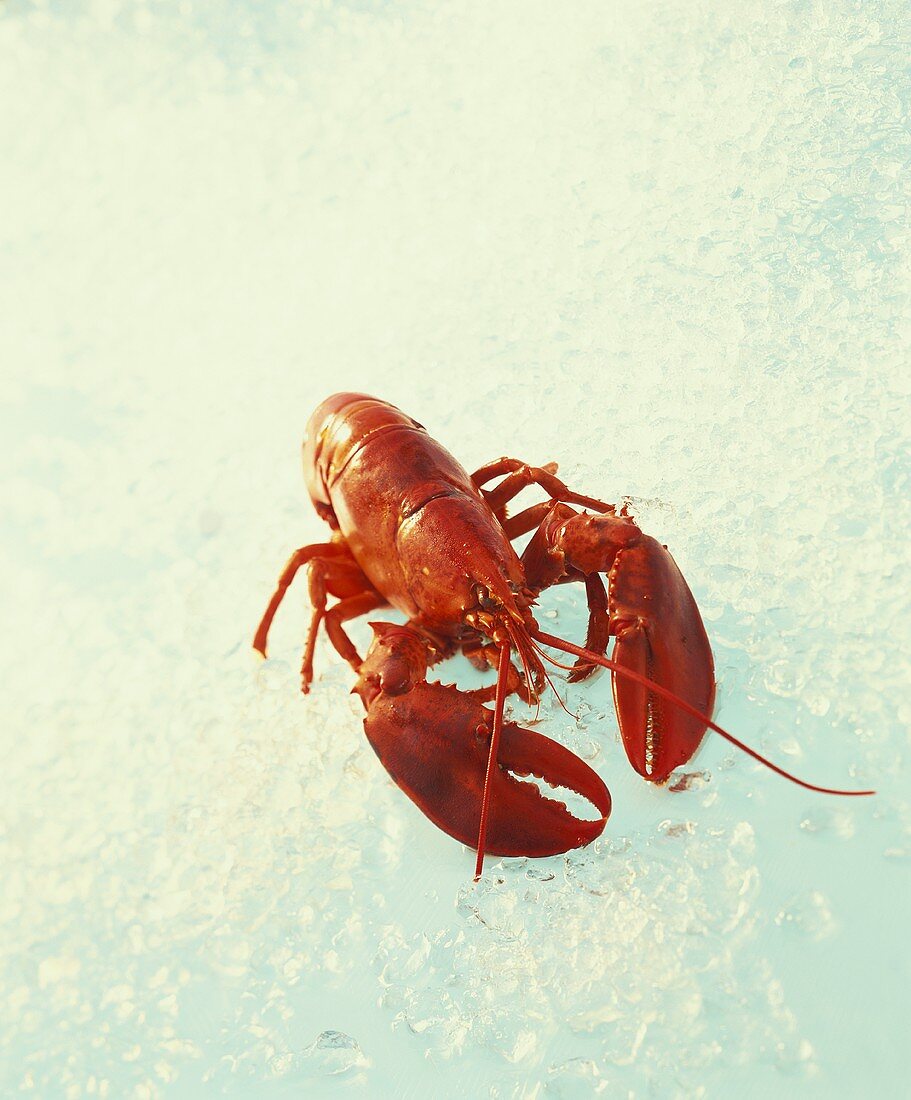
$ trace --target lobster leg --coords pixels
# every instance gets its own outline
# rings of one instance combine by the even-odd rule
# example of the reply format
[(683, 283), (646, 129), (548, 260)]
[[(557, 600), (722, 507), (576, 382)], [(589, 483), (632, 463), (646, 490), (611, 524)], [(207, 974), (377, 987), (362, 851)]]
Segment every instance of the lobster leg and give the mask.
[(341, 600), (325, 614), (324, 622), (327, 636), (338, 654), (358, 673), (361, 667), (362, 660), (342, 624), (386, 605), (385, 599), (376, 592), (364, 592), (357, 595)]
[[(510, 722), (495, 723), (495, 715), (476, 699), (450, 686), (425, 682), (425, 672), (432, 657), (422, 633), (414, 627), (372, 622), (375, 637), (355, 688), (366, 706), (365, 732), (375, 752), (395, 782), (436, 826), (470, 847), (478, 846), (482, 806), (487, 791), (486, 850), (499, 855), (546, 856), (586, 844), (600, 835), (610, 811), (610, 796), (601, 778), (578, 757), (549, 738)], [(576, 819), (561, 803), (543, 796), (535, 785), (516, 777), (536, 775), (551, 785), (574, 790), (596, 806), (599, 816), (593, 820)], [(501, 725), (500, 747), (491, 754), (491, 741), (495, 724)]]
[[(589, 614), (589, 620), (585, 644), (586, 649), (600, 655), (605, 654), (611, 633), (608, 596), (603, 582), (599, 573), (591, 573), (584, 577)], [(596, 671), (598, 666), (582, 658), (578, 658), (568, 677), (570, 683), (580, 682)]]
[[(343, 623), (384, 605), (386, 601), (372, 586), (343, 543), (331, 542), (303, 547), (292, 554), (280, 576), (278, 584), (254, 637), (253, 647), (265, 657), (269, 630), (275, 614), (300, 567), (307, 567), (309, 594), (312, 612), (306, 640), (301, 670), (302, 691), (307, 694), (313, 677), (313, 658), (319, 627), (324, 622), (328, 637), (338, 652), (357, 672), (362, 661), (343, 628)], [(327, 598), (330, 594), (339, 598), (339, 602), (327, 612)]]
[[(555, 504), (522, 555), (528, 581), (535, 589), (578, 577), (585, 578), (590, 608), (589, 649), (601, 656), (611, 635), (616, 638), (612, 659), (618, 664), (651, 679), (706, 716), (711, 716), (715, 687), (712, 654), (698, 608), (683, 577), (666, 548), (642, 531), (626, 516), (578, 514), (563, 504)], [(650, 781), (662, 784), (674, 769), (692, 758), (707, 728), (704, 721), (669, 703), (641, 682), (613, 673), (613, 692), (621, 733), (629, 760), (637, 772)], [(589, 674), (591, 664), (581, 657), (572, 671), (576, 680)], [(608, 573), (607, 602), (603, 606), (598, 574)]]
[(549, 500), (529, 507), (513, 516), (504, 519), (502, 525), (507, 538), (511, 541), (539, 527), (541, 523), (551, 509), (553, 502)]
[[(482, 490), (482, 494), (489, 503), (491, 498), (495, 498), (495, 516), (502, 526), (506, 521), (506, 505), (530, 484), (529, 479), (522, 468), (507, 475), (501, 483), (492, 490)], [(503, 463), (513, 461), (501, 459), (499, 463), (494, 463), (482, 468), (473, 475), (473, 479), (478, 487), (502, 473), (497, 467)], [(550, 475), (556, 475), (558, 465), (555, 461), (540, 467), (541, 472)]]
[[(312, 612), (301, 670), (302, 692), (307, 695), (313, 676), (313, 658), (319, 626), (323, 623), (329, 638), (339, 655), (357, 671), (362, 661), (343, 628), (343, 623), (367, 613), (384, 604), (385, 600), (376, 591), (357, 591), (367, 582), (359, 568), (343, 560), (327, 562), (316, 558), (308, 564), (308, 588)], [(327, 612), (327, 593), (338, 594), (354, 590), (357, 594), (345, 596)]]
[(281, 572), (276, 589), (272, 596), (259, 624), (253, 642), (253, 648), (264, 657), (266, 656), (268, 634), (275, 615), (287, 591), (300, 568), (317, 558), (323, 559), (336, 558), (346, 553), (346, 548), (340, 543), (329, 542), (304, 546), (293, 552)]
[(534, 484), (539, 485), (552, 499), (571, 503), (600, 512), (614, 512), (614, 507), (598, 500), (574, 492), (562, 481), (554, 475), (557, 467), (554, 462), (541, 467), (530, 466), (518, 459), (503, 457), (482, 467), (472, 475), (472, 480), (479, 489), (490, 480), (503, 475), (508, 475), (500, 485), (484, 493), (487, 502), (494, 512), (498, 513), (505, 504), (525, 488)]

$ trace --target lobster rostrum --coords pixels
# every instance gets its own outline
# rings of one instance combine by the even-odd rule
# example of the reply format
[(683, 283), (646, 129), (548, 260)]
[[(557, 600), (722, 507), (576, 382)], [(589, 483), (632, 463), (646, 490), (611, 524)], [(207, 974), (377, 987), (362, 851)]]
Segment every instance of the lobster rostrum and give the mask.
[[(505, 699), (511, 692), (535, 704), (548, 683), (545, 646), (576, 656), (568, 680), (581, 682), (600, 666), (610, 669), (620, 731), (630, 764), (648, 781), (659, 784), (693, 756), (709, 727), (767, 766), (804, 787), (832, 794), (871, 794), (816, 787), (783, 771), (710, 721), (715, 689), (712, 653), (694, 597), (666, 547), (642, 532), (627, 511), (571, 491), (557, 476), (555, 463), (538, 468), (508, 457), (493, 461), (470, 476), (422, 426), (392, 405), (362, 394), (341, 393), (324, 400), (309, 420), (303, 450), (304, 475), (313, 506), (332, 529), (331, 541), (302, 547), (291, 555), (255, 635), (253, 647), (265, 656), (270, 623), (297, 571), (306, 565), (312, 613), (302, 663), (302, 690), (310, 691), (315, 646), (320, 627), (358, 676), (355, 689), (365, 706), (365, 735), (394, 781), (438, 827), (477, 851), (476, 875), (480, 875), (485, 851), (503, 855), (547, 856), (587, 844), (601, 834), (612, 807), (609, 791), (599, 776), (574, 753), (541, 734), (504, 720)], [(540, 592), (553, 584), (583, 582), (590, 614), (584, 647), (541, 631), (532, 611)], [(496, 685), (468, 692), (426, 680), (427, 669), (460, 650), (479, 668), (496, 667)], [(391, 605), (407, 617), (407, 624), (371, 621), (374, 638), (363, 659), (344, 630), (346, 621)], [(583, 821), (521, 777), (532, 776), (578, 793), (595, 806), (600, 817)], [(507, 504), (529, 485), (538, 485), (550, 499), (508, 517)], [(512, 541), (530, 533), (532, 537), (519, 558)], [(611, 638), (616, 639), (610, 660), (604, 655)]]

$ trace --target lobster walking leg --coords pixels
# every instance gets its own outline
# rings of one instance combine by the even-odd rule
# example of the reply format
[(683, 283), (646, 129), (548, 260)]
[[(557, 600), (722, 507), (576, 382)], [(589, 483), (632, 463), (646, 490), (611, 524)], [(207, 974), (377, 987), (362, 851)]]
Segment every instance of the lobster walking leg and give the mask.
[[(342, 628), (342, 623), (371, 611), (384, 604), (384, 599), (371, 589), (363, 591), (370, 584), (359, 568), (351, 561), (315, 558), (308, 565), (308, 589), (312, 611), (301, 670), (302, 691), (306, 695), (313, 678), (313, 659), (316, 640), (320, 624), (325, 623), (327, 633), (337, 651), (357, 671), (361, 662), (353, 645)], [(326, 610), (328, 593), (343, 597), (330, 611)]]
[(539, 485), (552, 499), (571, 503), (600, 512), (614, 512), (614, 507), (594, 498), (575, 493), (562, 481), (553, 474), (557, 466), (552, 463), (542, 467), (535, 467), (513, 458), (503, 457), (482, 467), (472, 475), (472, 480), (478, 488), (497, 477), (505, 474), (510, 475), (499, 485), (485, 494), (488, 503), (495, 513), (523, 489), (534, 484)]
[(511, 541), (539, 527), (542, 521), (547, 515), (553, 505), (553, 501), (549, 500), (531, 506), (511, 517), (504, 519), (502, 526), (507, 538)]
[[(375, 590), (352, 557), (347, 547), (340, 542), (308, 545), (294, 552), (280, 575), (279, 582), (259, 625), (253, 643), (255, 649), (265, 657), (269, 630), (276, 612), (299, 569), (306, 566), (308, 573), (308, 588), (312, 612), (307, 634), (301, 670), (302, 692), (307, 693), (313, 678), (313, 660), (316, 640), (321, 623), (325, 624), (327, 634), (340, 655), (357, 671), (361, 663), (359, 655), (342, 627), (343, 623), (385, 604), (385, 599)], [(329, 594), (339, 597), (339, 603), (327, 612), (327, 598)]]
[(341, 600), (325, 614), (325, 627), (327, 635), (338, 653), (356, 672), (360, 671), (363, 662), (342, 624), (386, 605), (386, 600), (378, 593), (369, 591)]
[(294, 551), (280, 574), (276, 589), (258, 626), (253, 642), (253, 648), (265, 657), (266, 653), (268, 634), (275, 615), (287, 591), (300, 568), (317, 558), (326, 559), (348, 556), (347, 548), (341, 543), (328, 542), (308, 545)]
[[(608, 596), (603, 582), (599, 573), (591, 573), (584, 577), (589, 615), (585, 646), (587, 650), (601, 655), (605, 655), (611, 634)], [(568, 677), (568, 681), (572, 683), (580, 682), (596, 671), (598, 666), (583, 658), (578, 658)]]
[[(285, 567), (278, 576), (278, 582), (253, 638), (253, 648), (266, 656), (266, 644), (273, 619), (298, 571), (311, 562), (345, 562), (362, 578), (359, 587), (372, 587), (351, 556), (351, 552), (343, 542), (312, 542), (307, 546), (295, 551), (285, 563)], [(342, 596), (348, 593), (334, 593)]]
[[(509, 473), (495, 489), (487, 490), (481, 489), (482, 493), (489, 504), (495, 493), (495, 514), (498, 521), (503, 525), (506, 519), (506, 505), (528, 486), (529, 482), (522, 469)], [(481, 468), (472, 478), (480, 489), (483, 484), (500, 474), (489, 472), (490, 466)], [(548, 475), (555, 475), (559, 466), (556, 462), (550, 462), (539, 468)]]

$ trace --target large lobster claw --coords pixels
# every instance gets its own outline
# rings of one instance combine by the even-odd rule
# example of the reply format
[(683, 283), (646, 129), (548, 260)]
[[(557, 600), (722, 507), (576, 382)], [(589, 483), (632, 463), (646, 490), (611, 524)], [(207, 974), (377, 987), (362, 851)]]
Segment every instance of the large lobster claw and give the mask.
[[(531, 637), (577, 657), (574, 678), (585, 678), (596, 665), (611, 668), (616, 712), (628, 758), (638, 773), (654, 783), (664, 783), (673, 770), (691, 760), (709, 727), (746, 754), (800, 787), (822, 793), (843, 796), (864, 796), (876, 793), (871, 790), (846, 790), (815, 785), (789, 773), (723, 729), (711, 719), (715, 690), (713, 658), (701, 617), (684, 578), (666, 548), (642, 532), (627, 515), (580, 515), (557, 503), (522, 555), (534, 577), (550, 577), (550, 583), (582, 573), (586, 581), (590, 610), (589, 632), (584, 648), (536, 628)], [(611, 634), (617, 637), (611, 660), (602, 655)], [(596, 574), (609, 571), (609, 595)]]
[[(715, 691), (713, 657), (698, 608), (686, 582), (667, 549), (647, 535), (635, 545), (619, 552), (610, 575), (609, 600), (612, 629), (617, 638), (612, 657), (615, 662), (655, 681), (707, 717), (711, 716)], [(615, 705), (626, 752), (634, 769), (648, 780), (663, 784), (673, 770), (692, 759), (707, 729), (704, 722), (657, 695), (646, 686), (616, 672), (612, 674)]]
[[(611, 657), (621, 670), (612, 672), (615, 707), (626, 753), (634, 769), (647, 780), (663, 784), (674, 769), (692, 759), (707, 728), (706, 723), (631, 676), (622, 675), (625, 668), (665, 689), (707, 718), (711, 717), (715, 688), (713, 658), (699, 610), (686, 582), (666, 547), (642, 532), (629, 516), (578, 514), (558, 503), (524, 553), (522, 561), (539, 586), (580, 572), (587, 580), (591, 616), (586, 650), (602, 655), (611, 635), (617, 638)], [(592, 670), (581, 657), (570, 679), (581, 679)], [(607, 599), (597, 573), (608, 572)]]
[[(407, 628), (372, 623), (377, 637), (365, 663), (358, 690), (368, 709), (364, 724), (366, 736), (392, 779), (439, 828), (470, 847), (476, 847), (494, 713), (454, 687), (420, 681), (402, 672), (414, 659), (415, 634)], [(601, 834), (611, 808), (610, 794), (600, 777), (572, 752), (545, 736), (511, 723), (503, 724), (496, 767), (492, 772), (486, 850), (498, 855), (539, 857), (557, 854), (590, 843)], [(514, 776), (537, 776), (552, 785), (572, 789), (594, 804), (601, 816), (593, 821), (575, 818), (563, 804), (542, 795), (536, 786)], [(395, 676), (380, 676), (391, 665), (397, 670)]]

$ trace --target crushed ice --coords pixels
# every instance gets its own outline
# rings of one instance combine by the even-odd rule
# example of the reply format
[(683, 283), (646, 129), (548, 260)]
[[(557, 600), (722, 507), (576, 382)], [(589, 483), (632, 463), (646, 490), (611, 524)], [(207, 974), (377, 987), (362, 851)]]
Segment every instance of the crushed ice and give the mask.
[[(8, 2), (0, 11), (0, 142), (4, 151), (0, 253), (3, 462), (4, 702), (0, 859), (0, 1093), (145, 1098), (201, 1095), (400, 1094), (538, 1096), (896, 1095), (905, 1079), (897, 981), (873, 964), (904, 947), (911, 844), (907, 773), (908, 686), (906, 356), (907, 144), (901, 3), (781, 4), (735, 15), (719, 0), (614, 9), (475, 5), (459, 12), (435, 5)], [(560, 859), (492, 861), (474, 886), (471, 855), (432, 828), (388, 780), (363, 739), (349, 672), (322, 646), (312, 694), (297, 692), (307, 586), (285, 601), (266, 663), (249, 655), (250, 634), (287, 552), (327, 534), (304, 500), (297, 447), (307, 414), (330, 390), (372, 390), (412, 411), (471, 468), (501, 454), (559, 462), (565, 478), (610, 500), (628, 495), (643, 526), (669, 545), (703, 608), (718, 662), (718, 719), (770, 754), (818, 780), (880, 787), (875, 806), (812, 801), (713, 738), (664, 791), (631, 775), (618, 742), (606, 676), (565, 690), (576, 726), (549, 700), (538, 728), (567, 741), (609, 781), (615, 811), (600, 842)], [(561, 633), (584, 635), (579, 592), (552, 592), (542, 614)]]

